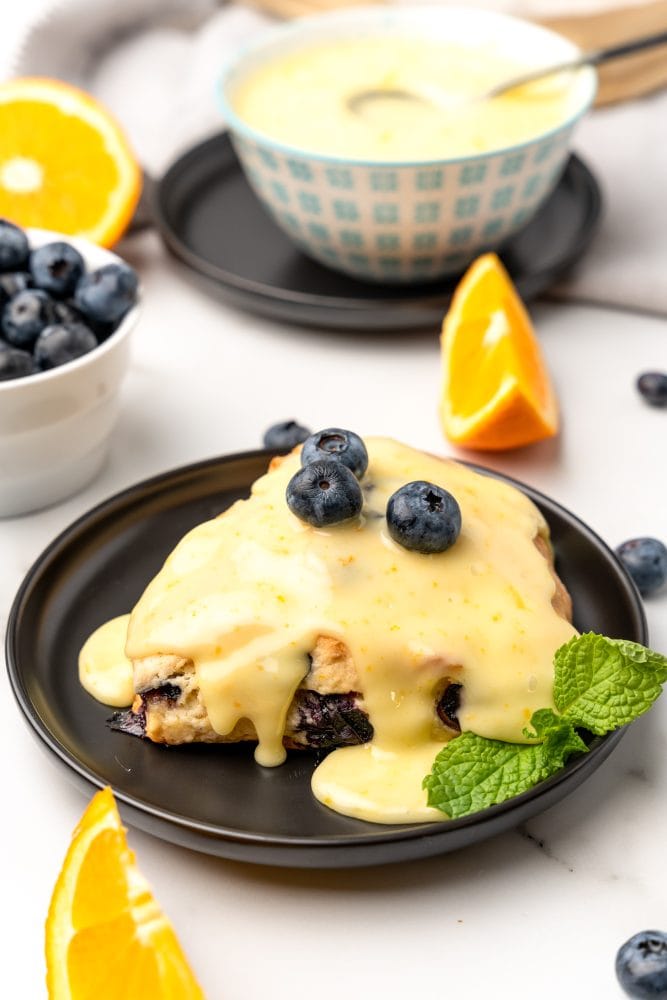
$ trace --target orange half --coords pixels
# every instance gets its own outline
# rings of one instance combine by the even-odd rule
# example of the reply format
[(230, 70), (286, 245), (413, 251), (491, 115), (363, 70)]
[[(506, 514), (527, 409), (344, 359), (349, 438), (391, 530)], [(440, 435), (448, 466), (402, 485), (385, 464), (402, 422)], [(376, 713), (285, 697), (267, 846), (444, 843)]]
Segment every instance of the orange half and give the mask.
[(556, 435), (559, 425), (557, 401), (542, 352), (527, 312), (507, 273), (496, 255), (491, 253), (479, 257), (464, 275), (454, 294), (450, 308), (444, 320), (441, 340), (443, 371), (440, 413), (444, 434), (454, 443), (471, 449), (500, 450), (522, 446)]
[(86, 238), (103, 246), (111, 246), (119, 239), (132, 218), (141, 190), (141, 171), (121, 129), (105, 109), (85, 92), (59, 81), (42, 78), (22, 78), (0, 84), (0, 215), (22, 226), (40, 227)]
[(133, 852), (129, 850), (111, 789), (105, 788), (94, 796), (75, 831), (52, 897), (46, 924), (47, 983), (49, 1000), (204, 1000), (204, 996), (191, 971), (171, 925), (160, 909), (147, 883), (137, 868)]

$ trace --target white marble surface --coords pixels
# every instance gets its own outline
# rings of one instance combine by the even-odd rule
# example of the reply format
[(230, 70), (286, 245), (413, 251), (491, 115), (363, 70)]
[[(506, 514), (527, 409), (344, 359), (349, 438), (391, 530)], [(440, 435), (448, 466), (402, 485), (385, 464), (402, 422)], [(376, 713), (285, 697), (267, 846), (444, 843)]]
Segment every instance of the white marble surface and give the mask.
[[(398, 998), (464, 996), (470, 1000), (573, 997), (620, 998), (612, 967), (617, 946), (639, 928), (666, 927), (667, 877), (659, 857), (667, 821), (667, 697), (633, 727), (615, 752), (581, 789), (526, 827), (465, 851), (425, 862), (348, 872), (303, 872), (246, 866), (197, 855), (130, 829), (130, 843), (177, 931), (210, 1000), (340, 1000), (341, 996)], [(135, 337), (133, 367), (124, 388), (122, 415), (106, 470), (86, 491), (49, 511), (0, 523), (0, 630), (23, 573), (54, 535), (98, 501), (145, 476), (211, 455), (255, 447), (266, 425), (295, 415), (315, 428), (337, 422), (365, 433), (387, 433), (433, 451), (447, 452), (436, 418), (439, 365), (436, 331), (383, 338), (334, 334), (277, 325), (242, 314), (203, 296), (165, 256), (154, 235), (128, 241), (122, 249), (142, 273), (147, 306)], [(643, 368), (667, 368), (666, 321), (602, 309), (544, 304), (532, 310), (562, 402), (564, 428), (558, 441), (489, 460), (491, 465), (525, 480), (577, 512), (612, 545), (639, 533), (667, 538), (666, 414), (641, 405), (633, 380)], [(87, 801), (40, 749), (22, 721), (3, 671), (0, 675), (0, 753), (4, 762), (4, 798), (0, 842), (3, 860), (3, 976), (0, 994), (12, 1000), (44, 998), (43, 928), (49, 897), (74, 826)], [(20, 30), (46, 0), (25, 0), (19, 5), (3, 5), (0, 72)], [(667, 591), (645, 603), (653, 647), (667, 652)]]
[[(621, 996), (612, 972), (616, 947), (637, 929), (666, 926), (664, 867), (657, 859), (667, 818), (667, 698), (633, 728), (605, 764), (573, 795), (523, 828), (457, 854), (418, 863), (346, 872), (303, 872), (246, 866), (191, 853), (130, 829), (130, 842), (175, 926), (210, 1000), (291, 1000), (298, 996), (335, 1000), (346, 994), (397, 999), (412, 995), (518, 998), (537, 990), (541, 998)], [(145, 476), (215, 454), (256, 447), (266, 425), (294, 415), (313, 427), (337, 423), (365, 433), (387, 433), (433, 451), (447, 452), (436, 418), (439, 362), (437, 331), (382, 337), (337, 334), (273, 324), (236, 311), (201, 294), (163, 252), (154, 234), (128, 240), (120, 250), (142, 271), (146, 309), (136, 332), (133, 367), (124, 387), (122, 416), (107, 467), (93, 486), (64, 504), (22, 519), (0, 522), (0, 608), (4, 617), (24, 571), (56, 533), (99, 500)], [(665, 320), (589, 308), (541, 303), (533, 312), (563, 408), (563, 431), (557, 441), (489, 459), (489, 463), (544, 490), (585, 519), (612, 545), (639, 533), (667, 537), (665, 440), (667, 413), (645, 407), (633, 388), (638, 371), (667, 365)], [(0, 751), (4, 760), (4, 915), (11, 913), (12, 944), (2, 962), (12, 999), (43, 997), (42, 934), (49, 897), (69, 839), (86, 801), (39, 748), (22, 721), (3, 673), (0, 682)], [(667, 650), (667, 592), (646, 602), (653, 648)]]

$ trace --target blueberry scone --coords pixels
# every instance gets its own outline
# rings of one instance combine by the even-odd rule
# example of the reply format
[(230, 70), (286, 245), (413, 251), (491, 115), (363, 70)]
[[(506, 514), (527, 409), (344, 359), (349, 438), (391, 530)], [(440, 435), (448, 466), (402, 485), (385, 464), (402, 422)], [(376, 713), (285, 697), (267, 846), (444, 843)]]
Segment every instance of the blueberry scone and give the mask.
[(383, 437), (361, 440), (349, 432), (333, 428), (308, 439), (256, 481), (247, 500), (238, 501), (219, 517), (198, 526), (181, 539), (128, 618), (125, 652), (132, 665), (134, 700), (130, 708), (115, 714), (113, 727), (164, 744), (254, 742), (257, 762), (271, 767), (280, 764), (290, 748), (333, 750), (316, 770), (312, 788), (320, 801), (342, 812), (386, 822), (436, 818), (425, 805), (421, 781), (439, 747), (462, 731), (511, 742), (524, 742), (526, 725), (536, 709), (553, 706), (553, 658), (555, 650), (575, 635), (570, 597), (555, 571), (548, 526), (540, 511), (519, 488), (455, 462), (440, 459)]

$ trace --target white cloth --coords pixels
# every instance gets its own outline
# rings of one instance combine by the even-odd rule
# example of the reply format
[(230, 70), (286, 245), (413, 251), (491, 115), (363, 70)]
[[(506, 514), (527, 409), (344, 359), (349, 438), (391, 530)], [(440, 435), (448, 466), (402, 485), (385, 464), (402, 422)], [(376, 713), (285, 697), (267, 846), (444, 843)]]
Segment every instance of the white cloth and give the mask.
[[(274, 19), (242, 5), (219, 6), (216, 0), (54, 0), (17, 46), (12, 68), (17, 75), (51, 75), (75, 82), (98, 96), (122, 121), (146, 170), (158, 175), (178, 152), (196, 140), (219, 130), (223, 123), (216, 106), (215, 89), (224, 60)], [(595, 110), (579, 126), (574, 145), (596, 173), (604, 195), (604, 217), (592, 246), (571, 277), (554, 291), (555, 295), (667, 315), (667, 92), (613, 107)], [(507, 8), (511, 0), (494, 0), (496, 6)]]
[(594, 110), (579, 126), (574, 145), (594, 172), (601, 186), (604, 200), (602, 221), (589, 253), (566, 283), (554, 291), (559, 296), (667, 315), (667, 90), (638, 100)]
[(199, 138), (218, 131), (224, 124), (215, 103), (216, 86), (225, 58), (233, 53), (239, 44), (273, 21), (269, 16), (242, 6), (221, 6), (214, 0), (54, 0), (19, 43), (10, 69), (14, 75), (42, 75), (65, 79), (95, 94), (116, 116), (123, 125), (145, 170), (158, 176), (181, 150)]

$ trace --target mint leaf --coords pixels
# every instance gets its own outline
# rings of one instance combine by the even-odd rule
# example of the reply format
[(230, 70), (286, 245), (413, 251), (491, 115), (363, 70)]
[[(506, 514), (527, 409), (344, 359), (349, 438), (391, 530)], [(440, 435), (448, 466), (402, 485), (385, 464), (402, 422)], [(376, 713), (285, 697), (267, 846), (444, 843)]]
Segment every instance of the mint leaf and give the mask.
[(532, 732), (528, 729), (523, 729), (523, 735), (529, 740), (533, 741), (545, 739), (549, 733), (555, 730), (559, 730), (563, 725), (563, 721), (561, 717), (555, 713), (550, 709), (546, 708), (535, 711), (531, 717), (530, 724), (533, 728)]
[(543, 740), (541, 747), (543, 755), (542, 765), (544, 773), (543, 777), (549, 776), (563, 767), (569, 755), (576, 752), (583, 753), (588, 751), (588, 747), (575, 730), (572, 722), (557, 715), (550, 709), (542, 709), (534, 712), (530, 723), (534, 730), (534, 734), (524, 729), (524, 735), (530, 739), (539, 738)]
[(528, 744), (516, 744), (483, 738), (470, 732), (464, 732), (443, 747), (436, 757), (430, 774), (424, 779), (423, 786), (428, 792), (428, 805), (437, 808), (452, 818), (457, 818), (502, 802), (523, 792), (562, 768), (569, 755), (574, 752), (584, 752), (588, 749), (569, 721), (561, 719), (548, 708), (534, 713), (531, 722), (535, 733), (526, 732), (527, 738), (544, 739), (544, 743)]
[(587, 752), (588, 748), (576, 731), (579, 726), (598, 736), (627, 724), (650, 708), (667, 680), (667, 658), (631, 641), (610, 639), (594, 633), (588, 633), (571, 640), (555, 652), (554, 701), (560, 715), (547, 708), (536, 711), (530, 719), (531, 728), (523, 731), (528, 744), (516, 744), (487, 739), (466, 731), (441, 749), (422, 785), (428, 792), (428, 805), (437, 808), (452, 818), (457, 818), (502, 802), (523, 792), (561, 769), (571, 754)]
[(514, 744), (482, 738), (468, 731), (449, 741), (437, 755), (430, 774), (424, 779), (423, 786), (428, 792), (428, 805), (437, 808), (452, 818), (457, 818), (501, 802), (530, 788), (540, 780), (542, 761), (541, 745)]
[(627, 724), (648, 710), (660, 694), (662, 685), (667, 679), (667, 658), (631, 641), (610, 639), (594, 633), (586, 633), (571, 640), (556, 651), (555, 660), (554, 703), (565, 718), (597, 735), (601, 735)]

